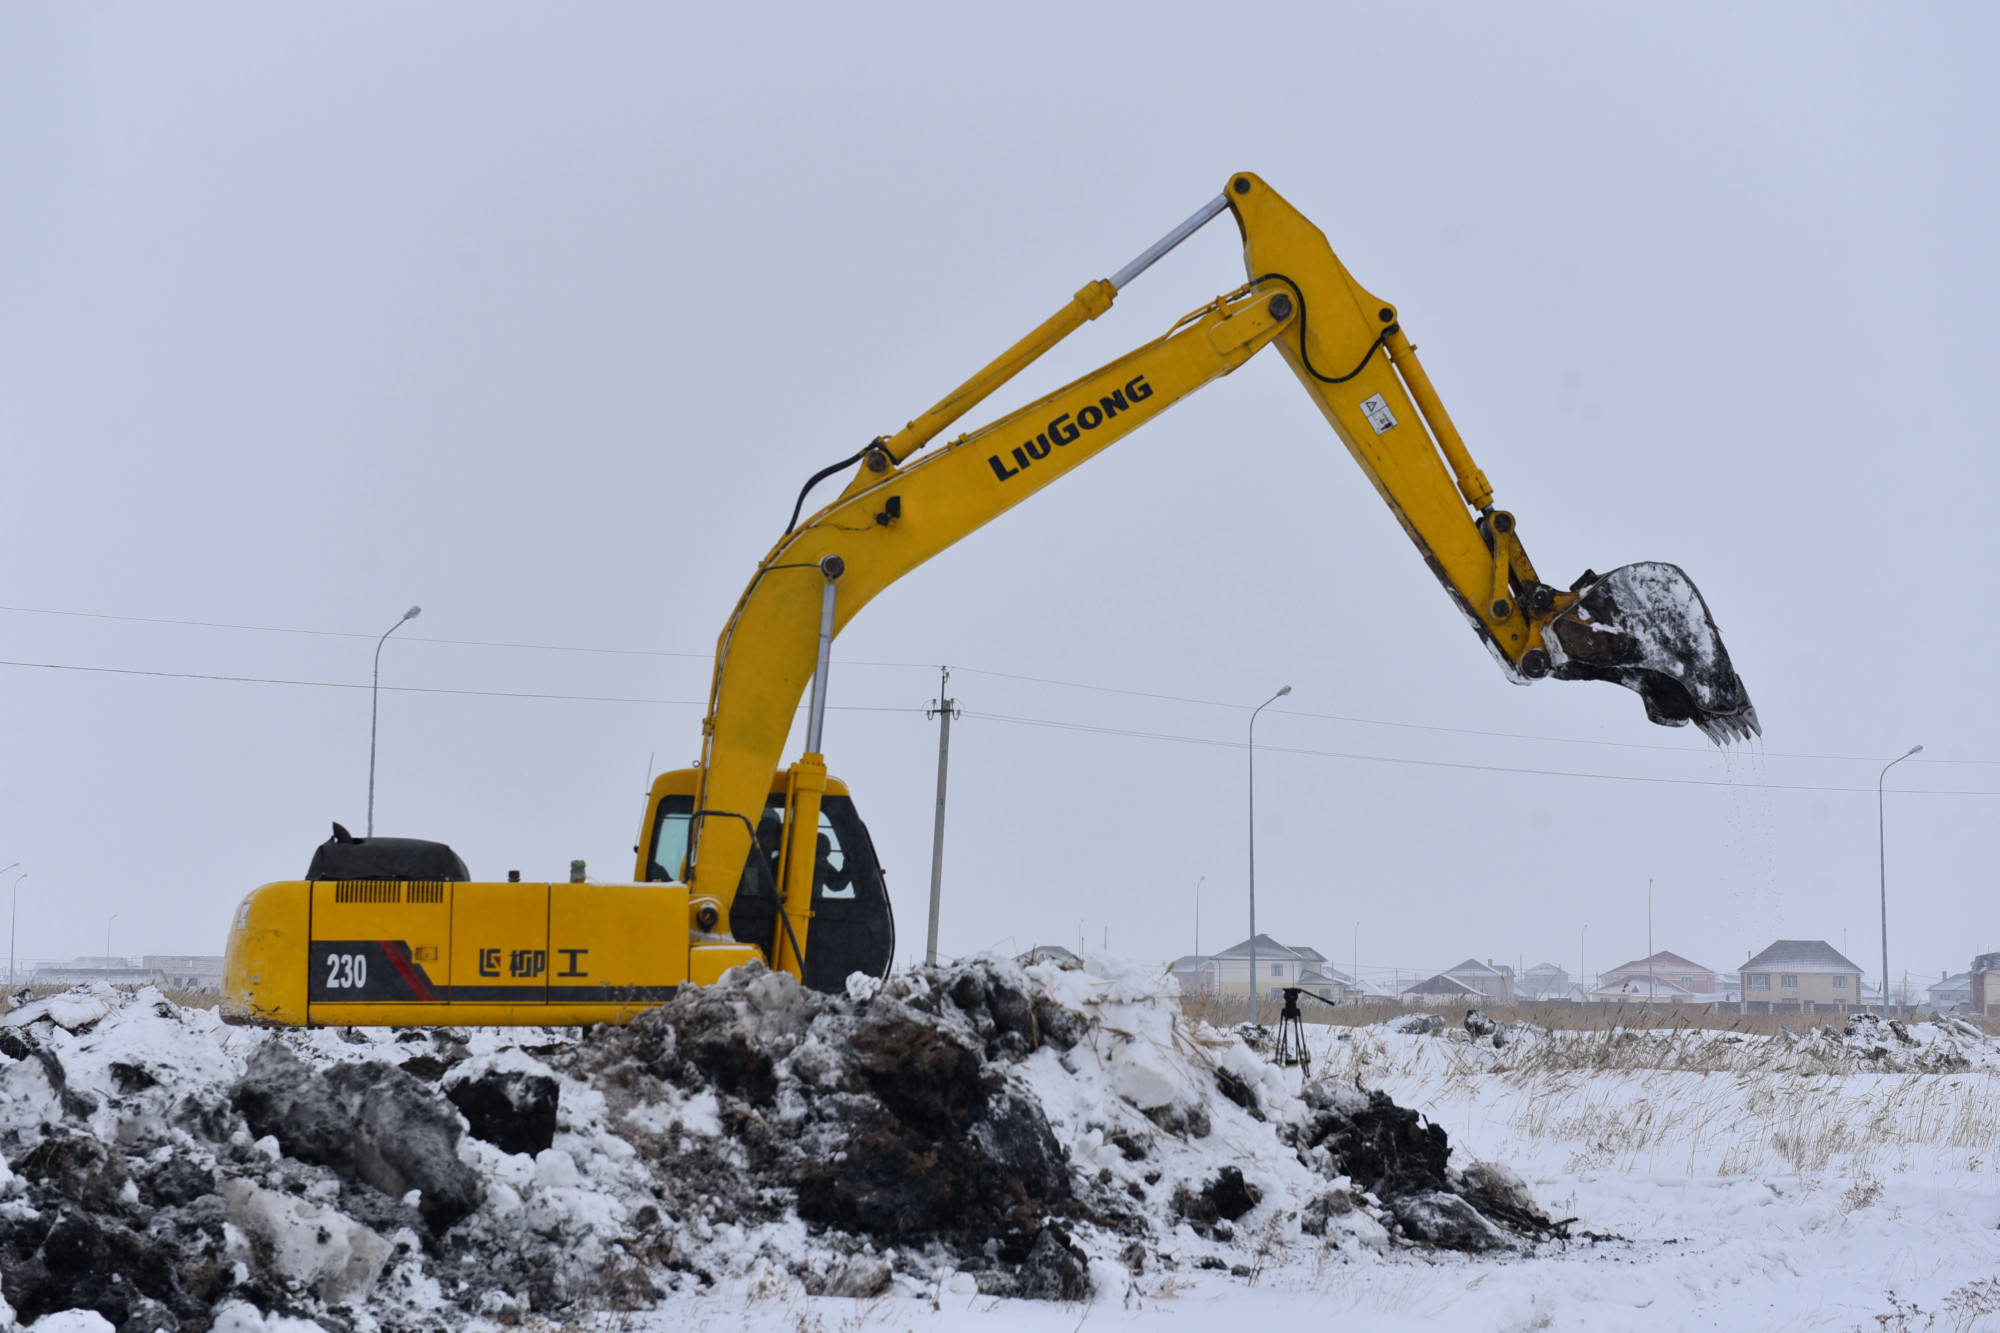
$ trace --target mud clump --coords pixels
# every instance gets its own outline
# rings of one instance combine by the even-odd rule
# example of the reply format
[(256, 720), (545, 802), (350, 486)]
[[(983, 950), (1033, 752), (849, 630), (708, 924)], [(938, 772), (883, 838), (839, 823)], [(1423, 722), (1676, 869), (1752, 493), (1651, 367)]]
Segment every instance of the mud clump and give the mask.
[[(1417, 1111), (1396, 1105), (1387, 1094), (1309, 1083), (1302, 1094), (1312, 1114), (1290, 1133), (1303, 1161), (1320, 1163), (1324, 1173), (1349, 1177), (1355, 1190), (1379, 1198), (1403, 1239), (1425, 1245), (1472, 1252), (1508, 1247), (1512, 1236), (1535, 1240), (1560, 1233), (1558, 1225), (1539, 1210), (1517, 1175), (1489, 1164), (1475, 1164), (1461, 1173), (1449, 1169), (1449, 1138), (1443, 1127), (1426, 1121)], [(1324, 1195), (1309, 1205), (1307, 1215), (1323, 1232), (1328, 1218), (1348, 1208)]]
[(1344, 1098), (1335, 1101), (1323, 1090), (1309, 1087), (1307, 1098), (1315, 1113), (1299, 1135), (1303, 1148), (1327, 1147), (1335, 1156), (1342, 1171), (1362, 1188), (1382, 1198), (1445, 1189), (1449, 1138), (1442, 1126), (1426, 1122), (1416, 1111), (1396, 1105), (1386, 1093), (1373, 1091), (1358, 1105)]
[(517, 1069), (490, 1068), (460, 1075), (458, 1070), (444, 1080), (444, 1094), (466, 1119), (471, 1135), (495, 1145), (505, 1153), (533, 1155), (552, 1147), (558, 1124), (559, 1084), (553, 1076)]
[(28, 1209), (12, 1208), (0, 1223), (0, 1270), (6, 1296), (23, 1324), (69, 1308), (94, 1310), (124, 1333), (208, 1327), (212, 1300), (239, 1283), (225, 1260), (224, 1208), (213, 1194), (200, 1195), (181, 1204), (148, 1205), (143, 1199), (162, 1195), (127, 1176), (118, 1157), (87, 1148), (89, 1141), (65, 1132), (46, 1139), (18, 1163)]
[(254, 1135), (274, 1135), (285, 1155), (362, 1179), (393, 1200), (414, 1189), (420, 1191), (419, 1213), (433, 1232), (443, 1232), (479, 1205), (482, 1192), (479, 1178), (456, 1154), (462, 1131), (452, 1108), (416, 1078), (395, 1067), (373, 1062), (347, 1062), (316, 1072), (281, 1043), (269, 1042), (256, 1049), (233, 1096)]
[(1224, 1167), (1197, 1192), (1183, 1188), (1177, 1191), (1173, 1200), (1174, 1211), (1198, 1234), (1208, 1238), (1226, 1241), (1234, 1237), (1230, 1224), (1238, 1220), (1261, 1202), (1261, 1191), (1246, 1181), (1240, 1168), (1232, 1165)]

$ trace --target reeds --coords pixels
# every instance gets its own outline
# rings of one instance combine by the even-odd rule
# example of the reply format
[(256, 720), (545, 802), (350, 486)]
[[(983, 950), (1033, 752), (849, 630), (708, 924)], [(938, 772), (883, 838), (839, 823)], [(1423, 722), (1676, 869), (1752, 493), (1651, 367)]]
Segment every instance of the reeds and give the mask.
[(1836, 1170), (1854, 1179), (1873, 1169), (1990, 1170), (2000, 1148), (2000, 1053), (1976, 1036), (1945, 1036), (1913, 1046), (1893, 1041), (1886, 1053), (1826, 1030), (1765, 1035), (1729, 1029), (1659, 1026), (1536, 1031), (1499, 1049), (1455, 1029), (1427, 1037), (1398, 1036), (1383, 1028), (1324, 1031), (1314, 1039), (1315, 1075), (1385, 1089), (1445, 1123), (1503, 1122), (1513, 1142), (1539, 1142), (1566, 1154), (1564, 1170), (1731, 1175), (1782, 1170), (1809, 1182)]
[[(1497, 1021), (1513, 1025), (1528, 1023), (1554, 1030), (1582, 1031), (1627, 1030), (1688, 1030), (1770, 1035), (1786, 1030), (1802, 1032), (1844, 1023), (1844, 1016), (1836, 1013), (1780, 1012), (1746, 1014), (1720, 1012), (1713, 1006), (1676, 1005), (1545, 1003), (1494, 1005), (1471, 1001), (1445, 1006), (1410, 1006), (1389, 1002), (1331, 1005), (1302, 996), (1301, 1013), (1306, 1024), (1333, 1027), (1362, 1027), (1387, 1022), (1410, 1014), (1435, 1013), (1456, 1027), (1468, 1009), (1476, 1008)], [(1183, 996), (1181, 1002), (1187, 1017), (1222, 1027), (1235, 1026), (1249, 1019), (1244, 997), (1199, 993)], [(1275, 1026), (1283, 1006), (1277, 1000), (1259, 1001), (1259, 1023)], [(1990, 1035), (2000, 1036), (2000, 1020), (1966, 1018)], [(1924, 1021), (1914, 1014), (1902, 1021)]]

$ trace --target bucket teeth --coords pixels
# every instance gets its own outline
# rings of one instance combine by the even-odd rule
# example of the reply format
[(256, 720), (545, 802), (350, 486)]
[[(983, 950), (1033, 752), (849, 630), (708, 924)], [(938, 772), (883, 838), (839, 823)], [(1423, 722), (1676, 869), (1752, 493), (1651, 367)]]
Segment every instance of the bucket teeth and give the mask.
[(1759, 720), (1701, 594), (1679, 567), (1657, 561), (1625, 565), (1581, 584), (1578, 602), (1551, 621), (1542, 633), (1556, 678), (1609, 681), (1641, 694), (1649, 719), (1662, 726), (1694, 725), (1718, 747), (1762, 735)]
[(1763, 733), (1754, 708), (1746, 701), (1742, 710), (1735, 714), (1714, 714), (1693, 719), (1694, 723), (1710, 741), (1719, 746), (1725, 746), (1737, 742), (1746, 742)]

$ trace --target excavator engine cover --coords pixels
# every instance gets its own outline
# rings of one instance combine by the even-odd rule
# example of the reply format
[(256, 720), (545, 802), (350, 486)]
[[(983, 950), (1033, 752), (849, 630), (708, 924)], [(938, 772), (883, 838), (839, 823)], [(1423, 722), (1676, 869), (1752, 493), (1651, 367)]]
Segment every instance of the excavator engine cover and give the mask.
[(448, 844), (429, 840), (393, 837), (354, 837), (342, 826), (335, 822), (333, 836), (315, 850), (305, 877), (306, 881), (400, 881), (467, 882), (470, 877), (466, 865)]
[(1578, 602), (1549, 623), (1542, 636), (1552, 658), (1552, 674), (1560, 679), (1609, 681), (1640, 693), (1650, 721), (1669, 726), (1695, 725), (1717, 745), (1762, 734), (1757, 715), (1701, 594), (1679, 566), (1661, 562), (1642, 562), (1619, 567), (1579, 588)]

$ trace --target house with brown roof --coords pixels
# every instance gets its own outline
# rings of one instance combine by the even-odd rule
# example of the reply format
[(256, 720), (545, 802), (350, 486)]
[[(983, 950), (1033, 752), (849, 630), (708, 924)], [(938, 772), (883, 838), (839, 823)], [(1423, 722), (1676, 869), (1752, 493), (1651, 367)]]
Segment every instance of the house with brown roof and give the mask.
[(1815, 1005), (1858, 1007), (1864, 1003), (1861, 968), (1825, 942), (1817, 940), (1779, 940), (1745, 962), (1740, 969), (1743, 1001), (1747, 1012), (1764, 1012)]
[(1638, 1004), (1654, 1003), (1701, 1004), (1710, 1002), (1714, 997), (1703, 997), (1664, 976), (1647, 977), (1643, 972), (1635, 977), (1629, 973), (1607, 974), (1606, 979), (1590, 991), (1588, 997), (1591, 1002)]

